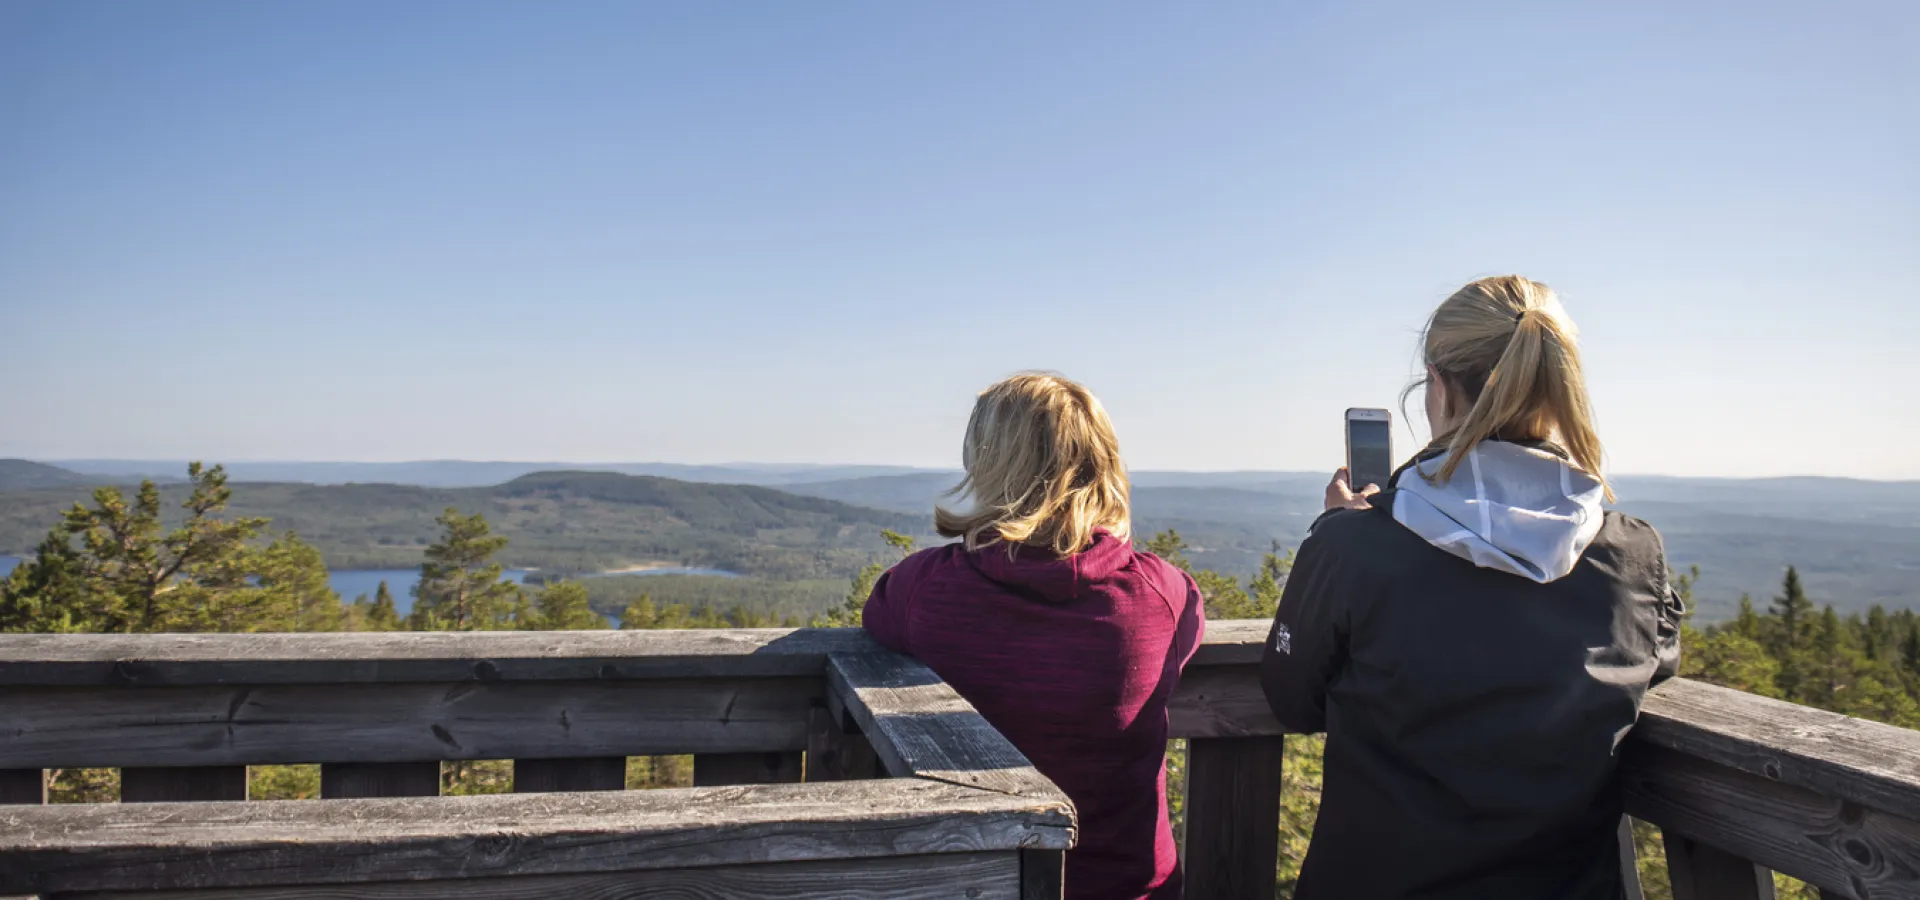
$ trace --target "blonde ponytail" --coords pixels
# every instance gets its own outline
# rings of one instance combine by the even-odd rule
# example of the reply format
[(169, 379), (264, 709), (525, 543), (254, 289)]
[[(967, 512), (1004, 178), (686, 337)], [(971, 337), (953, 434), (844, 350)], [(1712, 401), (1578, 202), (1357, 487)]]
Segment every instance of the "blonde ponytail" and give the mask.
[[(1491, 438), (1551, 440), (1566, 449), (1576, 467), (1602, 480), (1602, 446), (1596, 431), (1577, 346), (1577, 330), (1550, 287), (1518, 276), (1502, 276), (1474, 281), (1444, 301), (1429, 322), (1424, 339), (1426, 360), (1457, 395), (1472, 405), (1450, 432), (1434, 436), (1436, 444), (1444, 443), (1449, 453), (1434, 477), (1438, 482), (1448, 481), (1471, 449)], [(1609, 485), (1605, 495), (1614, 498)]]

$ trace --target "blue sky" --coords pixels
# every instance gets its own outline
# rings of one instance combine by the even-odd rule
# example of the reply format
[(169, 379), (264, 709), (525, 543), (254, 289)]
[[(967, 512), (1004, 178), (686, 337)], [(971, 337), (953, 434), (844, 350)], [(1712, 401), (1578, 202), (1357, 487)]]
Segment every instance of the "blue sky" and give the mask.
[(1088, 382), (1108, 403), (1136, 468), (1326, 469), (1338, 464), (1344, 407), (1394, 404), (1413, 367), (1416, 329), (1434, 304), (1471, 277), (1517, 270), (1559, 288), (1582, 330), (1602, 430), (1615, 471), (1714, 475), (1823, 474), (1920, 479), (1920, 5), (1907, 2), (1476, 3), (702, 3), (0, 2), (0, 455), (229, 459), (478, 459), (952, 463), (973, 392), (1015, 369), (1051, 367)]

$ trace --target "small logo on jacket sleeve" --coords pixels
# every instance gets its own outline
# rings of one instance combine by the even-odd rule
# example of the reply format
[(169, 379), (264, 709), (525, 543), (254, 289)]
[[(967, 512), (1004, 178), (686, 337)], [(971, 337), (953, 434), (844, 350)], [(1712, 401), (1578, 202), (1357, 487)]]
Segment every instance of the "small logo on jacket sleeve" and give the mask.
[(1291, 655), (1291, 636), (1287, 627), (1282, 623), (1276, 627), (1273, 639), (1274, 649), (1279, 653)]

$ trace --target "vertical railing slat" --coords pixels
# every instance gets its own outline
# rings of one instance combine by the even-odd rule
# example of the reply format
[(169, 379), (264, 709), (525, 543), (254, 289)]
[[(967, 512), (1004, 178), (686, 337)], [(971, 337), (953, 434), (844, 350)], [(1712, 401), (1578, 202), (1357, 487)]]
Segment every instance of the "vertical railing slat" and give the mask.
[(1064, 889), (1064, 851), (1052, 850), (1021, 850), (1020, 855), (1021, 878), (1020, 891), (1020, 900), (1062, 900)]
[(1663, 836), (1674, 900), (1775, 900), (1771, 871), (1734, 854), (1695, 840), (1666, 832)]
[(803, 777), (803, 754), (790, 752), (760, 752), (756, 753), (730, 753), (696, 754), (694, 758), (693, 782), (695, 787), (749, 784), (766, 784), (800, 782)]
[(513, 790), (518, 793), (622, 790), (626, 784), (626, 756), (544, 759), (516, 759), (513, 763)]
[(1271, 900), (1275, 889), (1283, 757), (1283, 737), (1258, 737), (1191, 739), (1188, 745), (1186, 781), (1186, 845), (1184, 855), (1187, 896), (1229, 900)]
[(321, 796), (326, 799), (347, 798), (437, 796), (440, 792), (440, 763), (436, 761), (390, 763), (328, 763), (321, 766)]
[(47, 771), (43, 769), (0, 769), (0, 804), (12, 805), (29, 804), (34, 805), (47, 803)]
[(1640, 880), (1637, 862), (1637, 851), (1633, 831), (1633, 821), (1630, 817), (1622, 815), (1617, 832), (1624, 900), (1643, 900), (1644, 895)]
[(246, 800), (248, 796), (248, 774), (246, 766), (176, 766), (172, 767), (129, 767), (121, 769), (121, 800), (126, 803), (204, 801), (229, 801)]
[(856, 727), (846, 730), (849, 725), (825, 706), (815, 706), (810, 712), (804, 778), (808, 782), (865, 779), (878, 777), (879, 764), (871, 745)]

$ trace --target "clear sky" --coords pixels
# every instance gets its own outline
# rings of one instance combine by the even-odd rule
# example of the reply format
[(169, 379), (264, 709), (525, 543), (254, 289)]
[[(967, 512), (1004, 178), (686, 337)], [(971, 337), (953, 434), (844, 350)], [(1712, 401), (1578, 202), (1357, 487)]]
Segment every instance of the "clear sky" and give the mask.
[(1920, 3), (1884, 2), (1337, 3), (991, 2), (102, 2), (0, 0), (0, 456), (388, 460), (428, 458), (952, 464), (973, 392), (1019, 368), (1054, 368), (1089, 383), (1107, 402), (1135, 468), (1326, 469), (1338, 464), (1344, 407), (1394, 404), (1413, 367), (1416, 331), (1433, 304), (1471, 277), (1514, 271), (1554, 284), (1581, 326), (1602, 430), (1616, 472), (1726, 475), (1803, 473), (1920, 479)]

